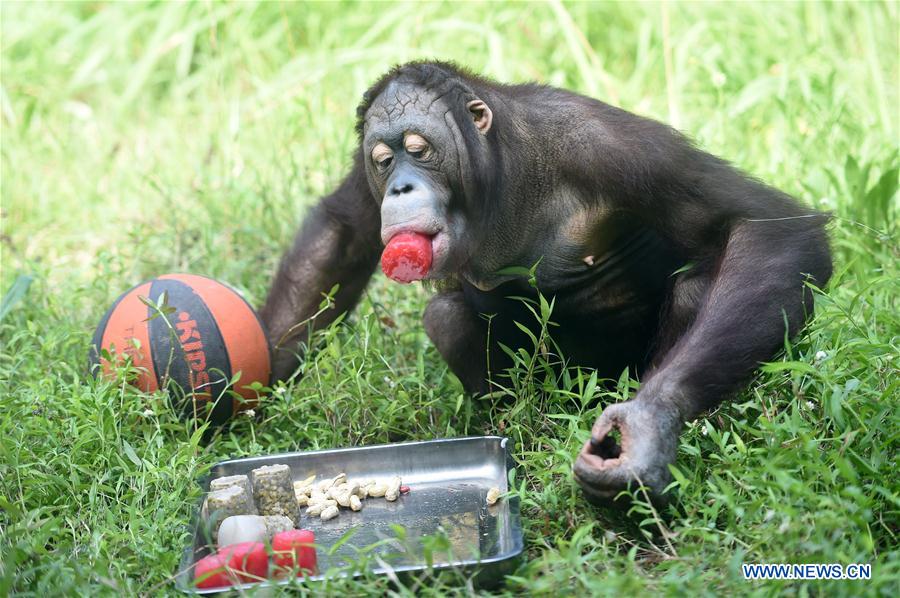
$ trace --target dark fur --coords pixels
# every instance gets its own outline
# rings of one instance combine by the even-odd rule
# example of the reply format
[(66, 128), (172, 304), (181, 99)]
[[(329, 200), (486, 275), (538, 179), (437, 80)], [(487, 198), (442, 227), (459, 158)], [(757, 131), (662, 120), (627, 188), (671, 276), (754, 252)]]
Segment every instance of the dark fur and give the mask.
[[(575, 475), (591, 496), (610, 496), (636, 477), (657, 492), (664, 487), (682, 423), (713, 407), (745, 383), (760, 362), (772, 358), (787, 335), (795, 334), (812, 312), (812, 298), (805, 282), (825, 285), (831, 274), (830, 252), (823, 227), (826, 218), (697, 148), (674, 129), (583, 96), (540, 85), (501, 85), (444, 63), (415, 63), (394, 68), (367, 91), (358, 110), (357, 130), (362, 145), (370, 109), (388, 88), (428, 94), (447, 106), (462, 135), (465, 155), (473, 164), (464, 172), (444, 172), (454, 205), (465, 218), (468, 273), (460, 274), (458, 287), (443, 289), (430, 303), (423, 318), (429, 335), (468, 391), (485, 392), (487, 325), (483, 313), (493, 314), (491, 339), (516, 346), (526, 337), (512, 323), (530, 321), (520, 304), (506, 297), (534, 292), (521, 280), (500, 279), (491, 274), (506, 265), (530, 266), (540, 258), (537, 280), (541, 293), (556, 296), (555, 338), (571, 361), (598, 368), (602, 375), (615, 376), (627, 365), (642, 373), (642, 388), (634, 400), (608, 408), (595, 425), (594, 447), (584, 447)], [(262, 315), (274, 342), (315, 311), (323, 293), (340, 282), (336, 310), (321, 315), (315, 326), (324, 326), (356, 303), (381, 254), (379, 203), (364, 169), (366, 157), (361, 149), (345, 182), (313, 211), (282, 263)], [(477, 97), (493, 110), (493, 125), (485, 137), (477, 132), (464, 105)], [(588, 235), (570, 243), (560, 227), (562, 219), (592, 209)], [(275, 376), (285, 378), (298, 364), (289, 345), (276, 353)], [(622, 430), (623, 447), (611, 445), (606, 433), (612, 427)], [(597, 263), (590, 267), (579, 264), (586, 247), (597, 252)], [(491, 363), (502, 368), (503, 354), (491, 345)], [(481, 291), (470, 281), (480, 276), (483, 283)]]

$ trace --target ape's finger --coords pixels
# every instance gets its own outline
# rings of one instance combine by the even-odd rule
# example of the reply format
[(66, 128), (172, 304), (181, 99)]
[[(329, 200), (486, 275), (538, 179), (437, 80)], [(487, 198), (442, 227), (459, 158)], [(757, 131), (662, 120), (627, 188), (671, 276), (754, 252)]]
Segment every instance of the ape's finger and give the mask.
[(592, 438), (598, 441), (602, 441), (606, 436), (618, 423), (617, 413), (620, 408), (616, 405), (611, 405), (605, 409), (595, 421), (592, 428)]
[(612, 429), (613, 425), (608, 419), (601, 415), (595, 422), (592, 427), (591, 434), (591, 439), (599, 442), (603, 440)]
[(581, 484), (582, 491), (588, 501), (592, 504), (600, 506), (615, 506), (617, 502), (615, 499), (620, 494), (621, 490), (600, 490)]
[(622, 462), (618, 459), (603, 459), (589, 452), (589, 443), (586, 443), (585, 448), (576, 460), (573, 470), (577, 481), (583, 486), (588, 486), (595, 490), (621, 490), (630, 480), (632, 476), (626, 475), (626, 468), (622, 466)]

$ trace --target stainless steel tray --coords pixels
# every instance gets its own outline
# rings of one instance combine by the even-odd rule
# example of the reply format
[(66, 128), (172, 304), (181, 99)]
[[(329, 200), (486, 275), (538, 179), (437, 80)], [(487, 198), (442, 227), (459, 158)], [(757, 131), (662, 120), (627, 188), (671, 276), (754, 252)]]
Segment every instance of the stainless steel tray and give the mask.
[[(315, 474), (321, 479), (345, 472), (349, 478), (373, 478), (399, 475), (412, 490), (393, 503), (378, 499), (367, 499), (361, 512), (342, 510), (338, 517), (329, 521), (303, 516), (300, 526), (315, 531), (319, 573), (308, 579), (319, 580), (331, 575), (352, 575), (361, 572), (353, 563), (365, 562), (365, 568), (379, 574), (417, 572), (431, 567), (436, 570), (454, 568), (470, 573), (476, 571), (478, 585), (490, 585), (501, 580), (524, 548), (518, 497), (510, 496), (487, 508), (485, 497), (489, 488), (497, 487), (503, 492), (508, 491), (508, 475), (514, 464), (510, 453), (511, 441), (505, 437), (473, 437), (282, 454), (225, 461), (214, 466), (202, 485), (207, 492), (210, 478), (247, 473), (260, 466), (278, 463), (290, 465), (295, 481)], [(198, 505), (191, 523), (192, 541), (185, 549), (176, 579), (176, 586), (185, 592), (203, 594), (214, 593), (222, 589), (198, 589), (193, 586), (193, 564), (210, 552), (200, 519)], [(275, 579), (264, 584), (285, 584), (289, 581)], [(262, 584), (244, 584), (248, 587)]]

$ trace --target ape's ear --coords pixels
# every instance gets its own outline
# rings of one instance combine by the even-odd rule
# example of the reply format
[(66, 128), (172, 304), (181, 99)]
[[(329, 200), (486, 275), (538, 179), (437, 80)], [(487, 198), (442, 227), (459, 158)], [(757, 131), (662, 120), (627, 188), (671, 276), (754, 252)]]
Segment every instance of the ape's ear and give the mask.
[(492, 122), (492, 112), (485, 102), (479, 99), (475, 99), (467, 103), (467, 108), (473, 116), (475, 126), (482, 135), (485, 135), (490, 129)]

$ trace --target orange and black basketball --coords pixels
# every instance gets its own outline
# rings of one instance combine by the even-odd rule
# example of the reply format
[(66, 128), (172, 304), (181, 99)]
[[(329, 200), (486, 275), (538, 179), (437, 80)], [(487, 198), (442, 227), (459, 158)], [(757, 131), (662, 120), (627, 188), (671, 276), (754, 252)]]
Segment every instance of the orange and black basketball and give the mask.
[[(237, 292), (225, 285), (205, 277), (187, 274), (168, 274), (136, 286), (119, 297), (104, 316), (94, 334), (90, 357), (93, 371), (111, 376), (112, 367), (103, 354), (104, 349), (121, 360), (128, 354), (139, 374), (133, 384), (149, 393), (161, 388), (168, 390), (173, 402), (185, 418), (207, 419), (221, 425), (237, 412), (254, 406), (259, 395), (249, 386), (255, 382), (268, 386), (270, 373), (269, 345), (260, 321), (254, 310)], [(240, 376), (233, 386), (228, 385), (239, 372)]]

